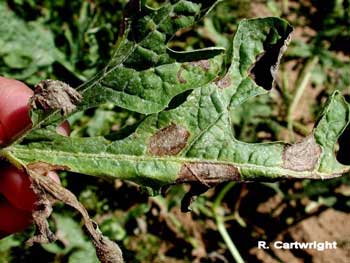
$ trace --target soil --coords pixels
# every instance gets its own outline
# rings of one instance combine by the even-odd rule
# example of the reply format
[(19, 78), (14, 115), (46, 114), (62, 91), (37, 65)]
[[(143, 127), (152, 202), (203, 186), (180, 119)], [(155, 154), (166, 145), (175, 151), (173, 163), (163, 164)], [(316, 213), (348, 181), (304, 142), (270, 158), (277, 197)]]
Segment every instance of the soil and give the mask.
[[(250, 250), (250, 254), (255, 256), (258, 261), (265, 263), (283, 262), (294, 263), (302, 263), (306, 262), (321, 263), (329, 263), (333, 262), (340, 263), (344, 263), (349, 262), (350, 256), (350, 214), (332, 209), (328, 209), (318, 215), (306, 219), (291, 227), (276, 237), (276, 239), (269, 243), (271, 250), (265, 250), (254, 248)], [(328, 241), (330, 242), (337, 241), (337, 249), (320, 251), (314, 250), (284, 250), (274, 248), (273, 243), (280, 240), (287, 242), (300, 241), (298, 242)]]

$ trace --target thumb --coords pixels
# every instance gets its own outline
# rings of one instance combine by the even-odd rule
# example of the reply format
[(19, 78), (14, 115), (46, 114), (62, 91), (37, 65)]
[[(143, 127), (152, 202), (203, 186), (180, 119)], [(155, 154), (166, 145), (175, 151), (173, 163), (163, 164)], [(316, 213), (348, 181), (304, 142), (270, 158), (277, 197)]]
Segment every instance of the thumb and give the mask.
[(31, 121), (29, 115), (28, 103), (29, 99), (33, 94), (33, 91), (29, 88), (22, 82), (2, 77), (0, 77), (0, 144), (8, 142), (12, 138), (16, 137), (20, 133), (27, 128), (31, 127)]

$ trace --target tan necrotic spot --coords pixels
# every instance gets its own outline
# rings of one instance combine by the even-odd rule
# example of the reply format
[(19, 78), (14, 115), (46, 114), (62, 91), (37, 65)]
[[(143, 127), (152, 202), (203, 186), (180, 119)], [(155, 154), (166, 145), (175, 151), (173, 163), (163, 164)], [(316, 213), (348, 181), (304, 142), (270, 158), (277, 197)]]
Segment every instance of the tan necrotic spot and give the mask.
[(283, 168), (284, 168), (296, 171), (310, 171), (314, 170), (317, 164), (319, 159), (322, 152), (321, 147), (317, 144), (313, 135), (310, 135), (301, 141), (301, 142), (286, 146), (283, 153)]
[(191, 65), (195, 67), (201, 67), (203, 70), (208, 71), (210, 70), (210, 64), (209, 60), (200, 60), (198, 61), (190, 62), (190, 66)]
[(178, 80), (180, 84), (186, 84), (187, 82), (185, 78), (184, 80), (183, 74), (186, 68), (187, 69), (188, 69), (186, 65), (189, 65), (194, 67), (198, 67), (205, 71), (209, 71), (210, 69), (210, 61), (208, 60), (198, 60), (200, 61), (196, 61), (190, 62), (184, 66), (185, 65), (182, 65), (177, 73), (177, 80)]
[(181, 66), (178, 72), (177, 73), (177, 78), (179, 82), (179, 83), (184, 84), (188, 82), (183, 78), (182, 74), (184, 70), (182, 66)]
[(177, 181), (178, 183), (187, 182), (199, 182), (207, 186), (214, 185), (221, 182), (230, 181), (240, 181), (240, 173), (237, 167), (229, 164), (223, 164), (203, 162), (195, 162), (193, 163), (185, 163), (182, 167)]
[(221, 89), (224, 89), (230, 86), (231, 84), (231, 77), (229, 73), (228, 73), (222, 78), (220, 78), (215, 81), (216, 86)]
[(64, 116), (72, 112), (76, 109), (76, 105), (80, 103), (83, 99), (81, 94), (67, 84), (61, 81), (47, 79), (40, 82), (35, 86), (34, 94), (30, 101), (31, 108), (36, 109), (42, 109), (45, 111), (60, 110)]
[(60, 165), (53, 165), (48, 163), (42, 162), (37, 162), (29, 164), (28, 163), (27, 167), (30, 171), (34, 172), (40, 175), (47, 175), (49, 172), (54, 171), (69, 171), (70, 169), (69, 167)]
[(160, 130), (151, 137), (148, 149), (149, 153), (159, 156), (170, 155), (175, 155), (179, 153), (186, 145), (190, 134), (184, 127), (175, 124), (171, 124), (171, 125)]

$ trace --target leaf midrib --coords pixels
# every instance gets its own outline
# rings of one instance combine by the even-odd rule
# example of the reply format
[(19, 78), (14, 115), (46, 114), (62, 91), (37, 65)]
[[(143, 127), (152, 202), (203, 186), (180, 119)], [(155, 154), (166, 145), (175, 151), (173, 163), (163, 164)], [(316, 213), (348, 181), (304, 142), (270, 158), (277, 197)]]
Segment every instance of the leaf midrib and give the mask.
[[(56, 150), (54, 151), (38, 149), (19, 149), (14, 146), (2, 150), (6, 155), (18, 160), (14, 152), (23, 153), (27, 155), (32, 156), (34, 151), (38, 152), (42, 156), (54, 154), (57, 156), (61, 156), (63, 157), (67, 156), (76, 158), (95, 159), (101, 159), (122, 160), (130, 161), (134, 162), (141, 161), (148, 161), (171, 162), (180, 164), (189, 163), (205, 163), (212, 164), (231, 165), (239, 169), (253, 169), (263, 171), (268, 174), (281, 174), (277, 177), (283, 177), (306, 178), (309, 176), (315, 179), (315, 176), (319, 176), (319, 179), (323, 179), (334, 175), (334, 176), (338, 175), (338, 172), (330, 174), (321, 172), (316, 170), (308, 171), (296, 171), (280, 167), (259, 165), (248, 163), (239, 163), (226, 161), (192, 158), (176, 157), (168, 156), (164, 157), (156, 156), (140, 156), (120, 154), (115, 155), (102, 152), (97, 154), (95, 153), (78, 153), (59, 151)], [(39, 158), (36, 162), (45, 161)], [(339, 174), (344, 172), (345, 171), (339, 171)], [(30, 163), (36, 163), (34, 162), (27, 162)], [(246, 178), (242, 178), (243, 181)], [(26, 158), (21, 158), (22, 160)]]

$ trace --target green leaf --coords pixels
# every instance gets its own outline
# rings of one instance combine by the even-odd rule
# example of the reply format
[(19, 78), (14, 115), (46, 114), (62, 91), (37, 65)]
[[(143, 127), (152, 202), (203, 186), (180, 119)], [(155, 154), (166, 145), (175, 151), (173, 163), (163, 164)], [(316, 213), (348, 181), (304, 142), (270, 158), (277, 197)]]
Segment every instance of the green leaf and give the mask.
[(49, 252), (54, 254), (65, 255), (69, 255), (69, 262), (88, 262), (95, 263), (99, 262), (96, 256), (94, 248), (91, 242), (86, 239), (80, 225), (67, 215), (54, 214), (53, 217), (57, 230), (58, 239), (62, 242), (57, 242), (50, 244), (46, 244), (42, 245), (45, 250)]
[(12, 258), (10, 251), (11, 249), (20, 245), (20, 241), (16, 240), (13, 235), (9, 236), (8, 236), (2, 239), (0, 239), (0, 263), (4, 263), (11, 262)]
[(122, 24), (124, 33), (118, 41), (116, 52), (104, 71), (89, 82), (78, 88), (82, 93), (84, 100), (79, 109), (91, 107), (107, 102), (111, 102), (120, 107), (145, 114), (149, 114), (163, 110), (174, 96), (188, 89), (193, 89), (208, 83), (216, 77), (221, 68), (221, 58), (222, 48), (209, 48), (202, 50), (196, 50), (188, 52), (175, 52), (167, 48), (167, 43), (178, 30), (191, 26), (212, 8), (219, 1), (175, 1), (167, 2), (158, 9), (152, 9), (137, 1), (130, 1), (126, 14), (127, 17)]
[(326, 106), (325, 110), (312, 134), (297, 144), (290, 145), (279, 142), (257, 144), (240, 142), (233, 136), (230, 112), (235, 110), (250, 97), (266, 93), (273, 84), (280, 57), (289, 39), (291, 28), (284, 20), (274, 18), (242, 20), (233, 41), (233, 50), (231, 54), (231, 65), (226, 73), (220, 78), (194, 90), (181, 105), (174, 109), (150, 115), (141, 123), (135, 132), (123, 140), (109, 141), (101, 137), (89, 138), (67, 138), (45, 130), (39, 130), (22, 145), (14, 145), (2, 150), (6, 155), (26, 165), (37, 162), (45, 162), (51, 164), (64, 166), (70, 171), (97, 176), (119, 178), (133, 181), (141, 185), (155, 188), (176, 182), (199, 181), (204, 184), (211, 185), (224, 181), (237, 180), (273, 180), (290, 177), (299, 178), (330, 178), (341, 174), (349, 170), (349, 166), (344, 166), (337, 162), (334, 151), (337, 140), (349, 122), (349, 105), (340, 94), (334, 93)]
[[(185, 52), (177, 52), (166, 47), (167, 43), (178, 30), (191, 26), (211, 10), (218, 0), (204, 1), (193, 1), (178, 0), (167, 2), (158, 9), (152, 9), (145, 5), (144, 1), (130, 1), (125, 13), (125, 19), (121, 26), (120, 36), (117, 42), (115, 53), (104, 70), (76, 89), (85, 97), (76, 110), (82, 110), (108, 102), (129, 110), (147, 114), (158, 112), (167, 107), (173, 97), (187, 90), (198, 88), (214, 80), (221, 69), (224, 49), (215, 47)], [(32, 112), (34, 127), (38, 124), (43, 126), (62, 119), (58, 114), (42, 114), (39, 109), (35, 115)]]
[(6, 3), (0, 2), (0, 69), (3, 65), (12, 69), (14, 72), (6, 76), (22, 79), (32, 78), (39, 70), (51, 66), (55, 61), (63, 56), (58, 49), (56, 49), (52, 32), (45, 28), (39, 23), (34, 21), (27, 23), (19, 18), (7, 7)]
[[(145, 5), (144, 1), (132, 0), (125, 11), (125, 19), (121, 26), (120, 36), (117, 42), (115, 53), (104, 70), (88, 81), (77, 88), (84, 98), (82, 102), (78, 105), (77, 110), (82, 110), (103, 104), (108, 102), (125, 109), (145, 114), (159, 112), (167, 107), (173, 98), (187, 90), (195, 89), (213, 81), (218, 75), (222, 69), (222, 64), (224, 48), (215, 47), (183, 52), (178, 52), (167, 48), (167, 43), (177, 31), (193, 25), (215, 6), (220, 0), (202, 1), (191, 1), (179, 0), (167, 2), (158, 9), (152, 9)], [(39, 109), (30, 111), (34, 130), (38, 127), (43, 127), (57, 123), (65, 119), (56, 111), (51, 112)], [(24, 134), (18, 141), (27, 135)]]

